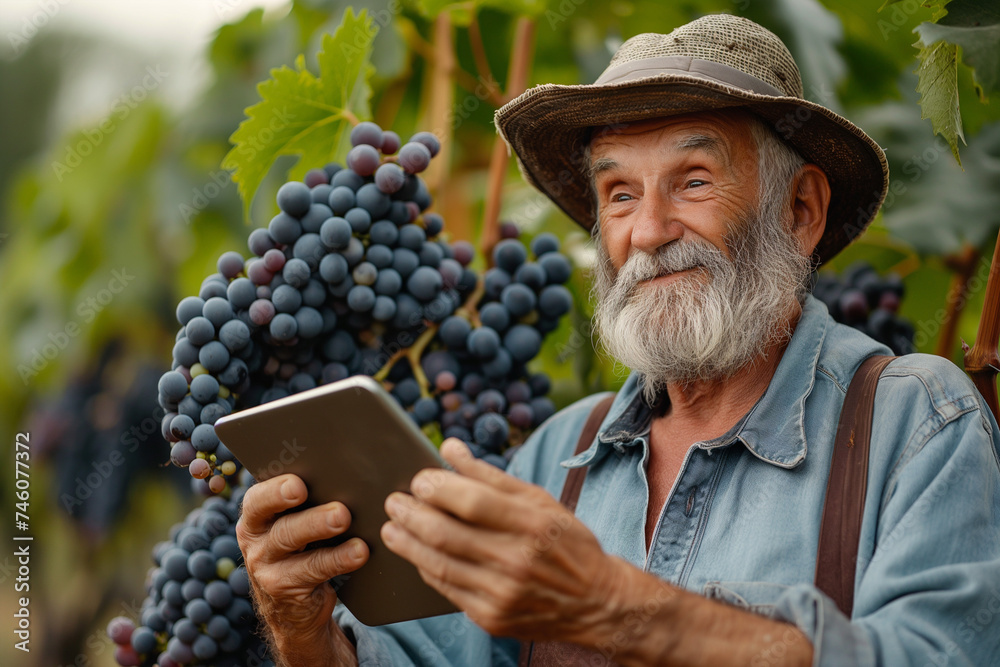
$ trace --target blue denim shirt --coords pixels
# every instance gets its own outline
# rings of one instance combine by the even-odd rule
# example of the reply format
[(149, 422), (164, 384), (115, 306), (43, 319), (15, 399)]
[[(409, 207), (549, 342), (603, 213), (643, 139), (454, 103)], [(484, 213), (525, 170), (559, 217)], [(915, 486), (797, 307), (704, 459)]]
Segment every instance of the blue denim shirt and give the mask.
[[(865, 357), (889, 351), (856, 330), (834, 323), (821, 302), (809, 297), (793, 336), (764, 396), (726, 435), (691, 445), (658, 521), (648, 556), (644, 548), (651, 407), (643, 401), (634, 373), (620, 391), (592, 446), (575, 457), (572, 453), (588, 414), (603, 395), (590, 396), (563, 410), (539, 428), (513, 460), (509, 473), (541, 485), (558, 498), (569, 467), (589, 466), (576, 514), (596, 535), (604, 549), (682, 588), (796, 625), (814, 643), (814, 665), (1000, 665), (1000, 431), (966, 374), (947, 361), (931, 355), (910, 355), (893, 361), (883, 374), (876, 397), (867, 493), (857, 565), (854, 614), (849, 620), (813, 583), (822, 507), (840, 409), (853, 374)], [(335, 613), (341, 626), (356, 639), (361, 665), (517, 665), (517, 642), (491, 638), (460, 613), (372, 629), (360, 624), (340, 605)], [(774, 665), (785, 651), (780, 638), (751, 665)], [(613, 661), (614, 646), (604, 652)]]

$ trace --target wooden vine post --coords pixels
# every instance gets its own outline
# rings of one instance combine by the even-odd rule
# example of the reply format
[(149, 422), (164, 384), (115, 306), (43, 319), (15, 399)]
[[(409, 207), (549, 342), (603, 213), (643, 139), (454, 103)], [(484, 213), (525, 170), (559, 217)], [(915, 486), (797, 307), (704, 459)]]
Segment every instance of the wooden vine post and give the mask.
[(985, 301), (974, 345), (970, 348), (963, 343), (965, 369), (984, 398), (996, 419), (1000, 420), (998, 414), (998, 399), (996, 377), (1000, 369), (1000, 355), (998, 355), (998, 341), (1000, 341), (1000, 263), (1000, 237), (999, 235), (991, 264), (986, 290)]

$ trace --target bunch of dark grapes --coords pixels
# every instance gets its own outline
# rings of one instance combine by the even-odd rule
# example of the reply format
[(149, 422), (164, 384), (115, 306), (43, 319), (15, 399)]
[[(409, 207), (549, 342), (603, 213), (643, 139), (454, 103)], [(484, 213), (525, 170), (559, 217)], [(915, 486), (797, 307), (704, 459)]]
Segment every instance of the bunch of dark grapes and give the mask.
[(911, 322), (896, 315), (904, 295), (904, 287), (901, 278), (895, 274), (880, 276), (868, 262), (858, 261), (838, 276), (830, 272), (822, 272), (817, 275), (813, 292), (816, 297), (825, 303), (832, 317), (838, 322), (856, 328), (889, 347), (897, 355), (908, 354), (916, 351), (913, 342), (915, 332)]
[(517, 238), (517, 227), (507, 224), (493, 254), (494, 267), (481, 276), (468, 267), (475, 257), (473, 247), (466, 242), (446, 243), (442, 216), (428, 211), (432, 201), (420, 174), (441, 148), (436, 136), (422, 131), (403, 144), (398, 135), (365, 121), (353, 128), (346, 166), (332, 163), (278, 189), (278, 213), (268, 225), (249, 234), (250, 260), (233, 251), (218, 259), (218, 272), (205, 279), (197, 296), (183, 298), (177, 308), (178, 330), (172, 368), (159, 381), (159, 402), (167, 413), (162, 422), (162, 434), (171, 444), (171, 461), (189, 469), (196, 489), (207, 494), (222, 492), (241, 466), (215, 434), (214, 422), (232, 412), (358, 374), (374, 375), (429, 434), (461, 437), (496, 465), (506, 465), (502, 454), (553, 412), (547, 377), (529, 375), (525, 365), (538, 354), (543, 338), (573, 306), (565, 286), (572, 267), (552, 234), (539, 234), (531, 244), (531, 254)]
[(116, 645), (115, 658), (122, 667), (177, 667), (203, 665), (234, 667), (252, 664), (273, 667), (263, 641), (255, 633), (258, 622), (249, 598), (250, 585), (235, 534), (235, 525), (246, 486), (236, 486), (228, 500), (218, 496), (210, 498), (171, 529), (169, 541), (158, 543), (153, 552), (155, 567), (150, 570), (147, 579), (147, 594), (138, 624), (126, 617), (117, 617), (108, 624), (107, 633)]

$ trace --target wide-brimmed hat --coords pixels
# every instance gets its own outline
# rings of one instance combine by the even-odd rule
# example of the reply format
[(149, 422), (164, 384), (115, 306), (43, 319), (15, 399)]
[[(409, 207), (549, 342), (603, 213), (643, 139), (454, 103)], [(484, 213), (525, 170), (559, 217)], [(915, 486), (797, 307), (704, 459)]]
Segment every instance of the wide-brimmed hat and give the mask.
[(764, 120), (808, 162), (817, 164), (827, 174), (832, 192), (825, 231), (814, 253), (820, 264), (831, 258), (865, 229), (881, 205), (888, 187), (888, 166), (883, 151), (865, 132), (832, 110), (804, 99), (800, 72), (787, 48), (776, 35), (749, 19), (725, 14), (706, 15), (667, 34), (642, 33), (624, 42), (594, 85), (541, 85), (530, 89), (498, 110), (495, 116), (497, 130), (516, 154), (524, 177), (584, 228), (591, 230), (596, 220), (597, 205), (586, 163), (587, 148), (595, 127), (613, 131), (616, 124), (709, 110), (744, 108)]

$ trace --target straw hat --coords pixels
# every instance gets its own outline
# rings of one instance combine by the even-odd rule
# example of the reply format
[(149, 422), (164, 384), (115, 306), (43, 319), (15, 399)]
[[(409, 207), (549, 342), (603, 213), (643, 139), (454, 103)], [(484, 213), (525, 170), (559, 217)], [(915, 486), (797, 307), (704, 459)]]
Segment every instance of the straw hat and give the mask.
[(541, 85), (530, 89), (495, 112), (497, 130), (517, 155), (523, 176), (588, 231), (596, 221), (596, 199), (587, 174), (586, 151), (594, 129), (629, 122), (714, 109), (741, 107), (759, 116), (806, 159), (825, 170), (832, 192), (826, 229), (814, 253), (821, 263), (831, 258), (865, 229), (881, 205), (888, 187), (888, 166), (882, 149), (861, 129), (829, 109), (804, 99), (800, 73), (789, 51), (775, 34), (747, 19), (721, 13), (700, 18), (665, 35), (649, 33), (634, 36), (621, 46), (602, 75), (591, 85)]

